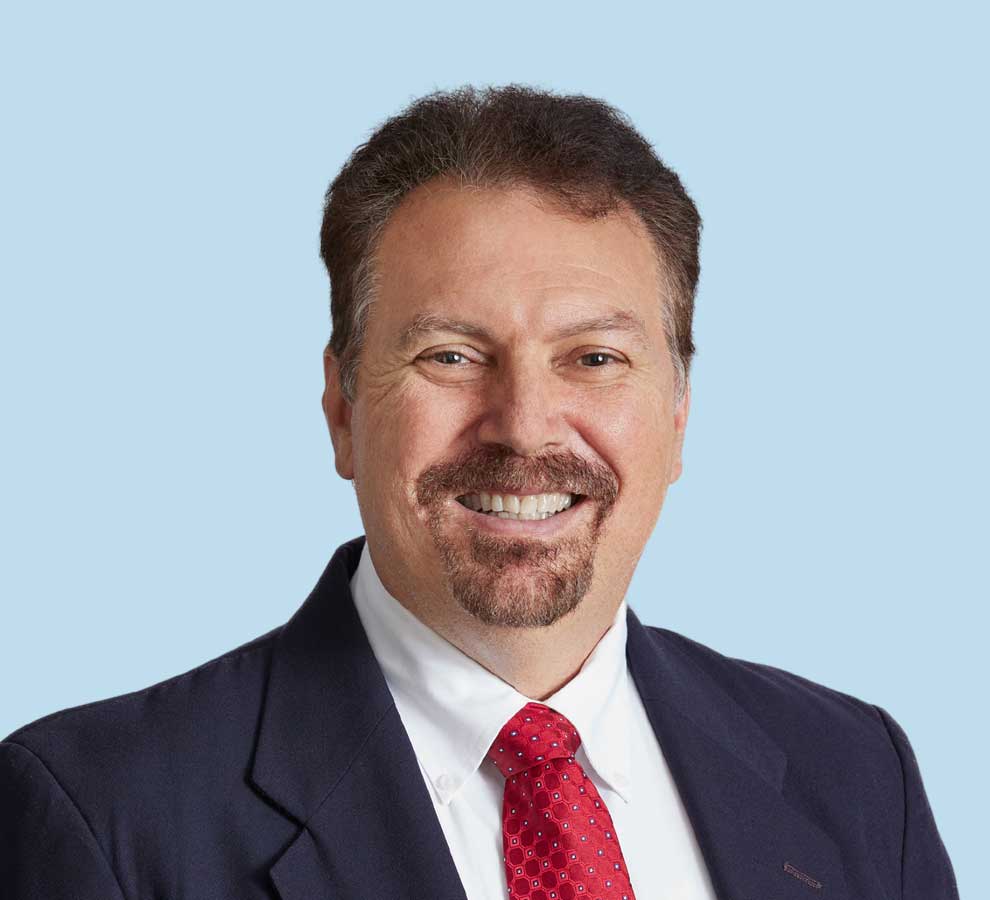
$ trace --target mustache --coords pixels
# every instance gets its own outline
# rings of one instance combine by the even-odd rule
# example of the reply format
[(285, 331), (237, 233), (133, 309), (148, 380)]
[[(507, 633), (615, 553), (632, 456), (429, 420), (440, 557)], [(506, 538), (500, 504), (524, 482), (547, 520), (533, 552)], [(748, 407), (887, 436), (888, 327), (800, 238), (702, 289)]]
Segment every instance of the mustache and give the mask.
[(499, 444), (468, 450), (451, 460), (435, 464), (426, 469), (416, 481), (417, 500), (421, 505), (430, 506), (442, 502), (454, 492), (458, 495), (486, 491), (494, 487), (517, 493), (534, 489), (538, 494), (564, 490), (588, 496), (607, 508), (615, 502), (618, 492), (618, 478), (607, 465), (582, 458), (569, 449), (532, 457), (520, 457), (509, 448)]

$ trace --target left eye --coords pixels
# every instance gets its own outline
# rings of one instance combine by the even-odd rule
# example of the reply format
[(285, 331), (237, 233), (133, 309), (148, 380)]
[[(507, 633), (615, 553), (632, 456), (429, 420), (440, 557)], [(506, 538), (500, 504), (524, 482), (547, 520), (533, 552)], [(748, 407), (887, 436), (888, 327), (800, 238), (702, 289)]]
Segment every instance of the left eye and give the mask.
[(618, 358), (612, 354), (599, 351), (587, 353), (580, 357), (581, 360), (591, 359), (595, 361), (584, 367), (602, 367), (606, 365), (606, 360), (618, 361)]

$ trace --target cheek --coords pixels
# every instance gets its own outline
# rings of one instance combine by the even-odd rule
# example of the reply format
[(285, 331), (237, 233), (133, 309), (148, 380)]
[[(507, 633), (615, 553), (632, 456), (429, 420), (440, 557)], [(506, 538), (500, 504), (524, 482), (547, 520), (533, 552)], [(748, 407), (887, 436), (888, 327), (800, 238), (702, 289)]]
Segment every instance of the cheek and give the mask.
[(622, 462), (619, 500), (613, 520), (610, 547), (620, 571), (634, 567), (642, 550), (656, 526), (665, 500), (670, 478), (672, 445), (670, 437), (672, 426), (666, 426), (663, 415), (655, 407), (632, 410), (623, 421), (620, 434), (617, 428), (615, 436), (622, 444), (615, 450)]
[(592, 436), (596, 451), (611, 465), (620, 479), (620, 491), (634, 488), (639, 492), (649, 492), (664, 471), (669, 462), (672, 447), (673, 421), (662, 396), (615, 391), (607, 402), (595, 405), (593, 414), (586, 417), (586, 433)]
[(372, 491), (387, 485), (389, 493), (393, 495), (398, 485), (412, 498), (413, 484), (425, 468), (448, 458), (466, 419), (468, 404), (453, 391), (403, 387), (369, 407), (368, 414), (361, 424), (361, 440), (366, 465), (362, 466), (367, 481), (375, 479)]

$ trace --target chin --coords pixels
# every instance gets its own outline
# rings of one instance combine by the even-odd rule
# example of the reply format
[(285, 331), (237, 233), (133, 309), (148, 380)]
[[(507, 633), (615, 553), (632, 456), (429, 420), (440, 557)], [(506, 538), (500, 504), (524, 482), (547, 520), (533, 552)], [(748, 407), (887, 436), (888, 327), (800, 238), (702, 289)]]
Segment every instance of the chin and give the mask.
[(549, 627), (575, 610), (590, 588), (594, 573), (594, 554), (583, 544), (546, 545), (538, 541), (515, 539), (489, 535), (471, 534), (454, 542), (442, 541), (439, 545), (443, 570), (452, 594), (457, 603), (477, 620), (487, 625), (520, 628)]

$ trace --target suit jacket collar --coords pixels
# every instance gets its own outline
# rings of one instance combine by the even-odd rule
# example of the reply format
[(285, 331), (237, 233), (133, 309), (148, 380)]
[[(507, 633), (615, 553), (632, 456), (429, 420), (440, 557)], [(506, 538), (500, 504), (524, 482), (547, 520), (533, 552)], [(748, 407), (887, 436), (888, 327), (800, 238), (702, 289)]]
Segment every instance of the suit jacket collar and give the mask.
[[(271, 867), (271, 877), (283, 900), (364, 897), (466, 899), (412, 747), (352, 602), (349, 585), (364, 543), (363, 535), (338, 548), (312, 593), (277, 636), (251, 776), (255, 788), (301, 826), (296, 839)], [(630, 609), (628, 616), (627, 656), (630, 669), (697, 836), (718, 896), (724, 900), (811, 900), (822, 891), (787, 870), (786, 865), (826, 887), (829, 900), (846, 900), (841, 863), (835, 844), (820, 829), (789, 806), (781, 793), (787, 764), (785, 755), (757, 724), (667, 633), (644, 627)]]
[(353, 604), (348, 586), (364, 542), (363, 536), (345, 543), (336, 551), (313, 591), (276, 639), (251, 778), (257, 789), (304, 827), (269, 872), (283, 900), (364, 898), (374, 896), (394, 898), (436, 897), (440, 900), (466, 900), (414, 753)]
[(643, 626), (631, 610), (627, 652), (632, 675), (691, 821), (718, 897), (724, 900), (757, 900), (763, 898), (814, 900), (815, 895), (833, 900), (846, 900), (847, 894), (841, 858), (836, 843), (815, 824), (788, 804), (783, 793), (788, 762), (784, 752), (751, 717), (684, 649), (684, 641), (671, 633)]

